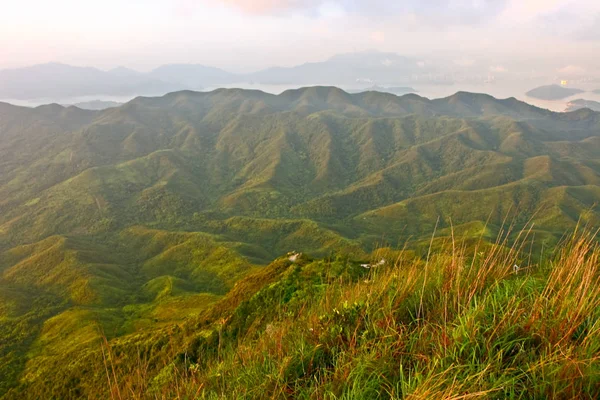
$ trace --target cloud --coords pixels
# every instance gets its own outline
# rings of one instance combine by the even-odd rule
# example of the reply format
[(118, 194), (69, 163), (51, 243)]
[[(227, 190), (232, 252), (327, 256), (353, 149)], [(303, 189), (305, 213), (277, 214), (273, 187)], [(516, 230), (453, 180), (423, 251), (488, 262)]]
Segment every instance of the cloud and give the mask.
[(587, 41), (600, 41), (600, 12), (595, 15), (595, 16), (591, 21), (586, 24), (581, 25), (576, 31), (574, 35), (575, 39)]
[(585, 75), (587, 71), (583, 68), (579, 66), (575, 65), (567, 65), (567, 66), (557, 69), (557, 72), (562, 76), (572, 77), (577, 76)]
[(413, 15), (421, 22), (446, 25), (463, 24), (478, 24), (496, 16), (504, 9), (509, 0), (406, 0), (400, 1), (378, 0), (201, 0), (208, 4), (220, 3), (227, 6), (236, 8), (245, 13), (256, 15), (273, 15), (290, 12), (297, 12), (315, 16), (329, 16), (327, 11), (335, 10), (337, 14), (349, 13), (366, 18), (384, 16)]
[(571, 1), (569, 0), (510, 0), (501, 16), (507, 21), (527, 21), (547, 14), (551, 14), (564, 7)]
[(319, 16), (329, 18), (339, 18), (344, 17), (346, 13), (344, 8), (340, 4), (329, 2), (325, 2), (318, 6), (317, 12)]
[(385, 33), (381, 31), (375, 31), (370, 34), (370, 37), (372, 41), (377, 43), (381, 43), (385, 41)]
[(500, 14), (509, 0), (404, 0), (400, 1), (378, 0), (346, 0), (341, 1), (349, 12), (364, 17), (378, 17), (411, 16), (420, 24), (431, 26), (443, 27), (455, 25), (475, 25), (486, 22)]
[(204, 2), (209, 3), (219, 3), (236, 8), (249, 14), (260, 15), (270, 15), (292, 10), (303, 10), (314, 9), (327, 2), (321, 0), (214, 0)]
[(554, 7), (543, 7), (539, 9), (537, 15), (530, 22), (538, 31), (542, 31), (545, 35), (580, 41), (600, 41), (600, 3), (596, 0), (580, 0), (576, 1), (560, 0), (552, 0), (548, 3)]
[(442, 16), (441, 22), (445, 20), (450, 24), (479, 24), (495, 17), (501, 13), (505, 8), (507, 4), (507, 0), (434, 0), (426, 2), (421, 0), (414, 8), (414, 12), (425, 17), (432, 16), (438, 21)]

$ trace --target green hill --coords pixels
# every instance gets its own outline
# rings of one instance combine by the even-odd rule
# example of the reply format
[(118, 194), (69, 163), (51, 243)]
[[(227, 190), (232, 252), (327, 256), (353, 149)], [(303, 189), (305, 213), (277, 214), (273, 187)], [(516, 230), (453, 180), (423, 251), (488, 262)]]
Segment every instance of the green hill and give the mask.
[[(42, 392), (54, 374), (71, 382), (56, 398), (90, 396), (85, 381), (107, 378), (84, 363), (99, 361), (98, 344), (105, 339), (125, 347), (179, 331), (189, 316), (224, 317), (231, 304), (280, 279), (287, 268), (281, 260), (264, 267), (291, 250), (317, 257), (361, 261), (374, 257), (373, 250), (382, 246), (405, 247), (404, 256), (424, 260), (433, 230), (441, 243), (455, 232), (471, 243), (481, 237), (490, 242), (511, 227), (507, 247), (517, 238), (519, 230), (534, 227), (530, 252), (541, 253), (578, 225), (599, 226), (600, 174), (600, 114), (587, 109), (558, 114), (511, 99), (499, 100), (486, 95), (461, 92), (444, 99), (431, 100), (412, 94), (399, 97), (389, 93), (369, 92), (350, 94), (333, 87), (309, 87), (272, 95), (257, 91), (222, 89), (211, 92), (175, 92), (159, 98), (137, 98), (119, 107), (94, 112), (55, 104), (31, 109), (0, 103), (0, 378), (0, 395), (17, 386), (15, 396)], [(321, 270), (327, 261), (317, 262)]]
[[(598, 324), (600, 306), (599, 249), (592, 235), (583, 234), (564, 241), (550, 257), (531, 264), (524, 239), (509, 248), (503, 238), (493, 245), (481, 242), (471, 251), (466, 241), (446, 241), (432, 257), (420, 258), (410, 252), (381, 249), (371, 255), (372, 266), (385, 259), (384, 264), (366, 269), (344, 257), (312, 260), (303, 255), (293, 262), (283, 257), (245, 276), (222, 298), (202, 298), (205, 307), (186, 308), (188, 319), (163, 325), (154, 313), (155, 321), (130, 335), (116, 335), (108, 330), (119, 324), (122, 317), (97, 310), (74, 308), (45, 321), (37, 338), (33, 341), (20, 383), (6, 394), (6, 398), (285, 398), (535, 398), (595, 398), (599, 395), (600, 371), (597, 356), (600, 343)], [(181, 291), (174, 306), (181, 309), (186, 282), (167, 279), (151, 281), (144, 290), (165, 293), (164, 287)]]

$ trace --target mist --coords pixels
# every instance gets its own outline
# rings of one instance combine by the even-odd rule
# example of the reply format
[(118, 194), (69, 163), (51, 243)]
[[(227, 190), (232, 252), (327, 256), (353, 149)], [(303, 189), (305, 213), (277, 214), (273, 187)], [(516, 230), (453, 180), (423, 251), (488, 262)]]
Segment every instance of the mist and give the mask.
[(349, 0), (335, 1), (308, 0), (134, 1), (83, 2), (71, 0), (48, 2), (31, 0), (6, 4), (0, 17), (0, 100), (32, 105), (50, 102), (70, 103), (93, 100), (125, 101), (139, 95), (160, 95), (177, 90), (210, 90), (220, 87), (246, 87), (277, 93), (289, 88), (312, 85), (335, 85), (349, 91), (369, 88), (398, 87), (430, 97), (447, 96), (458, 90), (483, 92), (502, 97), (512, 96), (560, 111), (571, 98), (559, 103), (541, 103), (524, 95), (536, 86), (565, 84), (589, 92), (588, 100), (598, 100), (594, 91), (600, 89), (600, 61), (595, 55), (600, 54), (600, 5), (590, 0), (494, 0), (443, 0), (394, 2)]

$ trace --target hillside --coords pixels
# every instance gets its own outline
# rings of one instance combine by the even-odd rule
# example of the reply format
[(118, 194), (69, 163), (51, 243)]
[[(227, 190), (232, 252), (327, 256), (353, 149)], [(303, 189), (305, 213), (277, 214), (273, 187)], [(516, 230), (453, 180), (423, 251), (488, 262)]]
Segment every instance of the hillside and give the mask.
[[(541, 258), (577, 225), (599, 226), (597, 204), (600, 199), (600, 114), (587, 109), (557, 114), (513, 99), (496, 99), (488, 95), (460, 92), (444, 99), (430, 100), (412, 93), (402, 96), (372, 91), (350, 94), (333, 87), (308, 87), (273, 95), (258, 91), (222, 89), (211, 92), (178, 91), (158, 98), (140, 97), (118, 107), (95, 111), (53, 104), (30, 109), (0, 103), (0, 339), (0, 391), (10, 398), (56, 390), (55, 398), (86, 397), (106, 379), (98, 344), (105, 340), (117, 349), (113, 361), (127, 370), (130, 360), (116, 357), (151, 345), (144, 357), (156, 357), (154, 367), (195, 346), (214, 353), (215, 323), (252, 309), (261, 310), (260, 323), (296, 315), (271, 303), (236, 310), (257, 293), (271, 290), (269, 284), (286, 285), (299, 273), (320, 290), (347, 291), (368, 278), (358, 264), (381, 256), (373, 249), (391, 247), (387, 256), (417, 267), (425, 264), (432, 232), (440, 243), (460, 235), (468, 252), (480, 238), (486, 251), (494, 252), (493, 239), (502, 237), (501, 249), (516, 245), (520, 229), (528, 229), (527, 252)], [(248, 335), (240, 345), (254, 346), (250, 337), (261, 329), (233, 317), (227, 335)], [(314, 288), (294, 281), (291, 295), (301, 309)], [(283, 255), (292, 251), (307, 253), (297, 271)], [(531, 283), (534, 292), (551, 279), (543, 270)], [(298, 366), (285, 379), (300, 385), (302, 367)], [(152, 384), (159, 388), (164, 371), (152, 371)], [(557, 354), (543, 353), (535, 362), (551, 362)], [(175, 348), (166, 349), (168, 338), (181, 341)], [(502, 297), (502, 307), (522, 300)], [(334, 357), (307, 350), (306, 357)], [(455, 318), (472, 318), (468, 311), (460, 311)], [(320, 311), (306, 317), (315, 324)], [(535, 294), (527, 292), (523, 301), (533, 301)], [(326, 286), (338, 279), (347, 286)], [(331, 371), (331, 358), (321, 367)], [(223, 358), (209, 363), (234, 363)], [(334, 386), (331, 393), (346, 393)], [(336, 333), (326, 340), (340, 340)], [(401, 389), (389, 386), (389, 394)], [(445, 372), (432, 368), (431, 375)]]
[[(224, 297), (205, 299), (205, 308), (196, 308), (177, 324), (161, 325), (158, 319), (134, 335), (116, 336), (110, 331), (120, 320), (79, 308), (47, 320), (34, 343), (20, 383), (6, 394), (5, 398), (208, 398), (464, 398), (596, 398), (600, 393), (599, 332), (597, 328), (600, 308), (599, 250), (594, 238), (586, 232), (565, 240), (548, 258), (532, 263), (526, 248), (527, 231), (521, 241), (509, 248), (504, 238), (491, 245), (480, 242), (470, 251), (467, 241), (445, 241), (431, 257), (421, 258), (408, 251), (380, 249), (371, 256), (370, 270), (343, 257), (314, 260), (302, 255), (292, 260), (282, 257), (242, 279)], [(162, 306), (176, 301), (178, 293), (164, 293)], [(168, 311), (173, 312), (182, 306), (175, 302)]]
[[(596, 113), (584, 110), (566, 114), (555, 114), (511, 99), (497, 100), (489, 96), (464, 93), (433, 101), (414, 95), (398, 96), (373, 92), (352, 95), (335, 88), (315, 87), (285, 92), (278, 96), (255, 91), (223, 90), (208, 93), (178, 92), (159, 98), (138, 98), (120, 107), (98, 112), (53, 106), (30, 109), (5, 105), (0, 108), (1, 121), (0, 244), (5, 247), (41, 240), (51, 235), (101, 235), (139, 224), (164, 229), (203, 231), (260, 246), (266, 238), (245, 238), (234, 229), (236, 219), (245, 218), (245, 224), (291, 226), (307, 226), (368, 245), (369, 239), (390, 231), (368, 221), (385, 212), (387, 222), (404, 226), (409, 221), (402, 215), (389, 219), (391, 210), (408, 210), (411, 204), (431, 208), (414, 214), (406, 232), (427, 236), (436, 213), (444, 221), (451, 215), (457, 224), (485, 221), (494, 209), (493, 225), (501, 221), (506, 211), (519, 209), (523, 221), (536, 214), (537, 227), (553, 234), (573, 225), (582, 211), (590, 208), (596, 200), (598, 127), (600, 119)], [(260, 249), (270, 254), (262, 262), (277, 255), (272, 248)], [(305, 250), (317, 250), (323, 246), (315, 243)], [(467, 202), (448, 201), (464, 197)]]

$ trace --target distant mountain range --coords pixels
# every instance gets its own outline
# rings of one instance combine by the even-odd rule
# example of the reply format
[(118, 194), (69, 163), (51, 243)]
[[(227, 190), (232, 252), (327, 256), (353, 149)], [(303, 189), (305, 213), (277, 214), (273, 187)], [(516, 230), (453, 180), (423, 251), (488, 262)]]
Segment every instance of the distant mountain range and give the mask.
[(547, 85), (545, 86), (538, 87), (527, 92), (526, 95), (533, 98), (544, 100), (560, 100), (580, 93), (584, 93), (585, 91), (580, 89), (574, 88), (568, 88), (563, 86), (557, 85)]
[(218, 68), (195, 64), (179, 64), (165, 65), (144, 73), (121, 67), (106, 71), (88, 67), (78, 67), (57, 63), (42, 64), (24, 68), (0, 70), (0, 99), (53, 99), (83, 96), (106, 95), (116, 96), (133, 95), (159, 95), (178, 90), (200, 90), (204, 88), (239, 83), (282, 84), (295, 84), (300, 85), (313, 84), (344, 85), (362, 83), (371, 86), (375, 84), (390, 86), (409, 82), (414, 79), (427, 79), (440, 68), (422, 62), (417, 59), (400, 56), (396, 54), (371, 51), (334, 56), (323, 62), (306, 63), (298, 66), (269, 68), (258, 72), (243, 74), (234, 74)]
[(401, 56), (394, 53), (372, 52), (361, 52), (337, 55), (323, 62), (306, 63), (302, 65), (286, 68), (271, 68), (248, 75), (248, 79), (256, 82), (274, 84), (321, 84), (326, 83), (334, 85), (353, 83), (360, 81), (382, 84), (389, 84), (409, 82), (413, 75), (421, 75), (435, 72), (439, 67), (421, 64), (418, 59)]
[(77, 67), (56, 63), (50, 63), (25, 68), (4, 70), (0, 71), (0, 98), (16, 99), (57, 98), (97, 95), (111, 95), (116, 96), (133, 94), (146, 95), (159, 94), (183, 88), (176, 84), (162, 81), (147, 75), (123, 68), (107, 71), (86, 67)]

